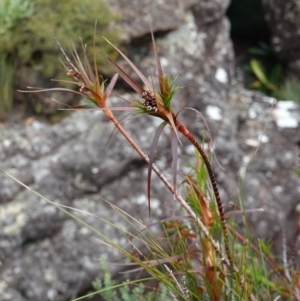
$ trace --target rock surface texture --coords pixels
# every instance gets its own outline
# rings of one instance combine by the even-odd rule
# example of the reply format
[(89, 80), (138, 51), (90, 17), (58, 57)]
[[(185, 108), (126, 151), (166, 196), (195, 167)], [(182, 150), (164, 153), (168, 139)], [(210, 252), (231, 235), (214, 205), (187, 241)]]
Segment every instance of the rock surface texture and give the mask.
[(273, 49), (280, 59), (286, 62), (291, 73), (295, 76), (299, 77), (300, 75), (300, 27), (300, 2), (297, 0), (262, 0), (266, 11), (266, 20), (268, 21), (270, 29), (272, 33), (272, 37)]
[[(148, 74), (153, 73), (154, 57), (150, 47), (148, 13), (151, 15), (154, 32), (163, 33), (157, 41), (164, 71), (171, 76), (178, 75), (178, 84), (183, 87), (176, 95), (174, 101), (175, 112), (186, 107), (196, 108), (205, 116), (212, 132), (217, 158), (224, 169), (214, 166), (223, 202), (237, 202), (240, 182), (243, 186), (243, 197), (246, 208), (264, 208), (265, 212), (248, 215), (256, 237), (277, 238), (283, 226), (293, 227), (296, 206), (300, 201), (300, 180), (294, 172), (297, 162), (297, 144), (300, 140), (300, 108), (292, 102), (279, 103), (258, 93), (244, 90), (234, 81), (234, 55), (229, 33), (229, 24), (225, 16), (227, 1), (214, 0), (187, 1), (164, 1), (122, 1), (114, 0), (108, 2), (122, 13), (121, 26), (128, 41), (145, 37), (143, 44), (134, 46), (136, 52), (135, 63)], [(36, 120), (30, 123), (21, 120), (17, 123), (0, 125), (0, 167), (53, 202), (66, 206), (64, 208), (125, 247), (130, 247), (122, 233), (104, 221), (127, 230), (128, 226), (106, 200), (147, 223), (147, 166), (116, 130), (111, 137), (114, 128), (100, 111), (77, 111), (58, 124), (52, 125)], [(35, 301), (46, 300), (65, 301), (74, 298), (89, 289), (93, 280), (101, 275), (98, 259), (101, 254), (118, 257), (112, 250), (99, 242), (99, 236), (88, 227), (75, 221), (1, 172), (0, 183), (0, 301)], [(124, 126), (147, 154), (155, 131), (160, 122), (155, 118), (141, 116), (124, 122)], [(151, 209), (161, 216), (168, 216), (174, 205), (173, 196), (153, 174)], [(167, 130), (160, 140), (155, 163), (171, 179), (171, 161), (169, 135)], [(178, 117), (201, 140), (204, 125), (193, 111), (184, 111)], [(192, 162), (187, 157), (193, 157), (193, 150), (183, 138), (183, 146), (179, 149), (180, 159), (179, 166)], [(128, 92), (120, 92), (125, 99), (137, 96)], [(109, 103), (113, 105), (121, 101), (113, 97)], [(114, 274), (121, 268), (112, 265)], [(143, 9), (138, 7), (143, 2)]]

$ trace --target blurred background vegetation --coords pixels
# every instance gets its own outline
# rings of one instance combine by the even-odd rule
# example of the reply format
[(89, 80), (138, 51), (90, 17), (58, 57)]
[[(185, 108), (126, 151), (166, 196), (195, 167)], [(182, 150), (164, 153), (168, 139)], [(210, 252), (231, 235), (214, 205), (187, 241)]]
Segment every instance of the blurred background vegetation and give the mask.
[[(77, 0), (67, 1), (45, 0), (0, 0), (0, 6), (0, 119), (4, 119), (11, 108), (14, 100), (20, 98), (25, 102), (27, 96), (16, 93), (16, 89), (24, 89), (27, 85), (36, 86), (40, 84), (45, 88), (45, 83), (49, 85), (50, 78), (65, 79), (64, 71), (58, 59), (61, 52), (53, 39), (54, 35), (60, 42), (67, 52), (70, 53), (71, 38), (77, 50), (82, 48), (80, 38), (87, 47), (87, 51), (92, 61), (94, 32), (95, 20), (97, 20), (96, 46), (113, 56), (111, 48), (102, 38), (103, 35), (115, 44), (118, 44), (117, 38), (119, 33), (110, 29), (112, 23), (118, 17), (111, 13), (101, 0)], [(110, 75), (110, 73), (101, 55), (98, 55), (97, 62), (102, 74)]]
[(231, 24), (231, 36), (233, 43), (236, 56), (236, 65), (243, 70), (244, 82), (245, 86), (250, 89), (255, 89), (267, 95), (282, 100), (294, 100), (300, 104), (300, 83), (298, 78), (294, 75), (290, 74), (286, 67), (286, 62), (278, 58), (271, 45), (271, 32), (268, 24), (265, 18), (265, 12), (262, 4), (262, 0), (231, 0), (231, 4), (226, 12)]

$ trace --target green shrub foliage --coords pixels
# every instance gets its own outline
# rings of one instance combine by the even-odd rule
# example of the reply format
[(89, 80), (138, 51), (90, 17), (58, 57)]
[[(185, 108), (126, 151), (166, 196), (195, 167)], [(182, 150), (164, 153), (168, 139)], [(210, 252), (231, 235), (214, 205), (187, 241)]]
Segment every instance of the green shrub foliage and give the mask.
[[(101, 36), (104, 36), (115, 43), (117, 42), (117, 32), (109, 29), (114, 19), (116, 18), (100, 0), (77, 0), (67, 1), (45, 0), (1, 0), (0, 5), (0, 74), (1, 86), (5, 88), (0, 93), (0, 113), (8, 110), (11, 105), (15, 76), (10, 76), (6, 77), (7, 70), (16, 75), (19, 69), (26, 66), (38, 73), (46, 78), (64, 78), (64, 72), (58, 59), (60, 51), (53, 38), (55, 36), (65, 48), (72, 47), (72, 42), (77, 50), (81, 48), (81, 40), (87, 47), (87, 53), (91, 60), (93, 46), (95, 21), (97, 20), (97, 24), (96, 45), (104, 51), (111, 54), (111, 49)], [(97, 59), (98, 66), (103, 74), (109, 74), (109, 70), (100, 68), (104, 66), (104, 60), (100, 55)]]

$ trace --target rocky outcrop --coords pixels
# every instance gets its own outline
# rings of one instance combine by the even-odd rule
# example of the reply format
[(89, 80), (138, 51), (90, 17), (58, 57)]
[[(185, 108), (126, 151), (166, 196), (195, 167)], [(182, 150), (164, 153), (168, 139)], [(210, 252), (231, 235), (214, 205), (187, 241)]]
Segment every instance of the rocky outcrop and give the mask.
[[(58, 124), (51, 125), (40, 120), (3, 124), (0, 129), (0, 158), (2, 168), (45, 197), (82, 219), (86, 224), (78, 223), (49, 203), (11, 179), (1, 172), (0, 197), (0, 299), (13, 301), (68, 300), (77, 296), (89, 289), (94, 278), (102, 276), (97, 258), (102, 254), (107, 254), (113, 260), (120, 255), (98, 241), (104, 238), (91, 229), (87, 224), (103, 234), (117, 244), (130, 248), (123, 231), (133, 229), (105, 199), (147, 224), (148, 218), (146, 189), (147, 167), (122, 136), (117, 132), (100, 111), (77, 111)], [(249, 215), (255, 235), (275, 239), (283, 225), (295, 222), (292, 218), (295, 206), (299, 201), (300, 180), (293, 171), (297, 161), (297, 144), (300, 140), (300, 109), (294, 103), (277, 103), (272, 107), (273, 100), (258, 93), (244, 90), (234, 82), (234, 55), (229, 35), (229, 24), (224, 15), (226, 1), (184, 1), (186, 11), (178, 17), (166, 13), (175, 2), (154, 5), (152, 0), (143, 7), (143, 16), (137, 15), (139, 1), (115, 1), (111, 4), (124, 11), (122, 23), (126, 35), (133, 39), (150, 34), (146, 12), (151, 14), (154, 32), (169, 32), (157, 39), (158, 46), (164, 70), (168, 75), (178, 75), (177, 83), (182, 87), (175, 96), (174, 103), (175, 112), (188, 106), (197, 109), (205, 116), (212, 132), (217, 157), (224, 171), (216, 163), (214, 167), (224, 203), (236, 202), (239, 192), (239, 182), (243, 183), (243, 197), (246, 208), (264, 207), (265, 212)], [(141, 117), (124, 121), (125, 127), (144, 151), (148, 153), (155, 130), (160, 122), (157, 118)], [(174, 206), (173, 196), (153, 174), (151, 209), (161, 216), (169, 216)], [(136, 63), (148, 74), (154, 74), (154, 61), (148, 37), (141, 45), (135, 45)], [(167, 176), (171, 176), (171, 161), (169, 135), (167, 131), (161, 138), (157, 152), (156, 164)], [(182, 111), (179, 117), (198, 138), (202, 140), (204, 125), (193, 111)], [(193, 150), (183, 138), (183, 145), (179, 150), (181, 167), (192, 162)], [(123, 101), (114, 96), (110, 101), (110, 105), (117, 105)], [(126, 98), (137, 97), (127, 91), (117, 93)], [(120, 267), (111, 265), (113, 275), (119, 271)], [(210, 14), (210, 18), (203, 18), (205, 8)]]
[(149, 35), (149, 21), (152, 21), (153, 30), (156, 32), (167, 32), (176, 29), (181, 23), (184, 17), (186, 11), (197, 3), (197, 0), (176, 1), (170, 0), (166, 0), (154, 2), (150, 0), (143, 1), (133, 0), (106, 0), (107, 3), (111, 8), (115, 12), (120, 16), (120, 21), (115, 25), (122, 31), (121, 38), (125, 41), (130, 41), (144, 37), (145, 35)]
[(299, 77), (300, 73), (300, 57), (299, 53), (300, 47), (299, 37), (300, 33), (300, 5), (299, 1), (295, 0), (262, 0), (266, 11), (266, 19), (269, 24), (270, 29), (272, 33), (272, 38), (273, 48), (275, 52), (282, 61), (286, 62), (289, 70), (292, 75)]

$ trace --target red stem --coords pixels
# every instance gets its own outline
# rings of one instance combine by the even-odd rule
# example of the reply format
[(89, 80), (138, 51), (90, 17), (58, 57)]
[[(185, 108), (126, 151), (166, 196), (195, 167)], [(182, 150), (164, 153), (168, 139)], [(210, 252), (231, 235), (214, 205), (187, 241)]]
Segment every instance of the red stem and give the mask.
[(176, 125), (178, 129), (178, 131), (182, 133), (195, 147), (198, 151), (202, 158), (207, 169), (214, 193), (217, 205), (224, 234), (224, 238), (225, 250), (231, 267), (233, 270), (233, 261), (230, 250), (229, 245), (229, 238), (227, 225), (226, 221), (222, 202), (220, 197), (219, 192), (217, 185), (215, 176), (208, 158), (200, 144), (198, 143), (194, 137), (183, 124), (178, 121), (176, 121)]

